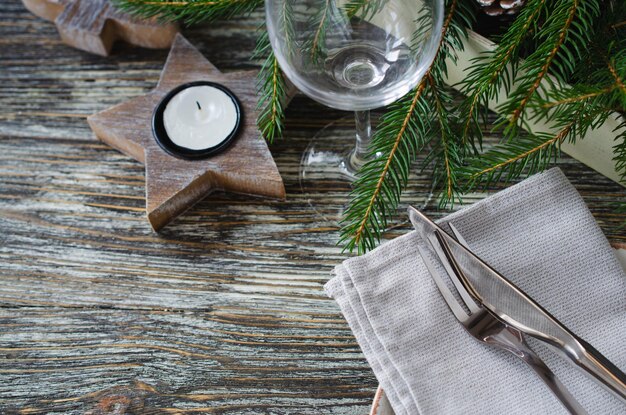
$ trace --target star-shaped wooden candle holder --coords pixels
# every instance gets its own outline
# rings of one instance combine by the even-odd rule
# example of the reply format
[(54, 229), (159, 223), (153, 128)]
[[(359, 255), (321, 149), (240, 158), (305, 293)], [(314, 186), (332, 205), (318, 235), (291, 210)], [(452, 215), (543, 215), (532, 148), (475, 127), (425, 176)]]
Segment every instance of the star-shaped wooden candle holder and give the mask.
[[(88, 122), (91, 128), (101, 140), (144, 164), (146, 173), (146, 202), (147, 218), (154, 230), (160, 229), (197, 202), (213, 191), (220, 190), (237, 193), (258, 195), (279, 199), (285, 199), (284, 184), (268, 148), (256, 124), (257, 102), (255, 83), (257, 71), (243, 71), (222, 73), (181, 35), (177, 35), (156, 88), (149, 93), (90, 116)], [(205, 159), (195, 160), (182, 159), (169, 154), (156, 142), (152, 129), (152, 119), (155, 109), (168, 93), (179, 86), (198, 81), (207, 81), (223, 85), (235, 94), (242, 108), (242, 117), (239, 132), (236, 137), (226, 149)]]
[(26, 8), (34, 14), (44, 19), (55, 22), (58, 31), (63, 41), (73, 47), (89, 52), (105, 56), (109, 54), (114, 42), (119, 39), (138, 46), (157, 49), (170, 47), (178, 29), (177, 24), (166, 24), (160, 23), (155, 19), (144, 19), (136, 18), (115, 9), (109, 0), (21, 0)]

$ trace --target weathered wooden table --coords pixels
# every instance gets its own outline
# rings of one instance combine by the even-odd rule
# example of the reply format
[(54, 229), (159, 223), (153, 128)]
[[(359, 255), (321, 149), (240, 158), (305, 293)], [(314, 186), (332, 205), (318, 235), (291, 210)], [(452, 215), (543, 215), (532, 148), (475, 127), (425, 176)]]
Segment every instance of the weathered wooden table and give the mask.
[[(297, 97), (289, 108), (286, 138), (271, 148), (289, 193), (286, 203), (215, 193), (158, 234), (152, 232), (144, 217), (144, 178), (142, 165), (97, 141), (86, 124), (87, 115), (148, 91), (155, 85), (167, 53), (118, 45), (110, 58), (97, 57), (67, 47), (59, 41), (54, 25), (29, 15), (18, 0), (6, 0), (0, 8), (0, 408), (0, 413), (77, 413), (365, 414), (377, 384), (337, 306), (321, 291), (332, 267), (346, 257), (337, 246), (337, 228), (318, 220), (301, 196), (297, 177), (299, 157), (314, 131), (343, 114), (323, 108), (303, 97)], [(257, 13), (248, 18), (185, 30), (185, 35), (223, 71), (250, 68), (255, 29), (263, 14)], [(558, 163), (584, 197), (610, 240), (626, 241), (625, 232), (617, 227), (626, 217), (614, 213), (612, 203), (626, 196), (626, 190), (568, 157)], [(335, 205), (346, 199), (345, 189), (321, 182), (320, 203)], [(406, 200), (421, 201), (430, 184), (428, 172), (413, 181)], [(391, 238), (410, 229), (402, 222), (386, 236)], [(432, 216), (444, 214), (429, 207)]]

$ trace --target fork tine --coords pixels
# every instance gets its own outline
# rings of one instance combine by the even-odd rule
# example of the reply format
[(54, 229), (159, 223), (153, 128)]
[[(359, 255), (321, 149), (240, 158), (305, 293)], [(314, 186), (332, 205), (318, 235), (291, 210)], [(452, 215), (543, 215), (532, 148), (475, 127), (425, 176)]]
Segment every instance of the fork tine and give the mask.
[(457, 241), (467, 249), (469, 250), (469, 246), (467, 242), (457, 229), (452, 223), (448, 223), (449, 226), (453, 234)]
[(442, 250), (442, 252), (450, 267), (453, 272), (455, 279), (459, 281), (472, 298), (482, 306), (481, 299), (482, 297), (478, 294), (460, 266), (453, 253), (449, 243), (445, 239), (441, 231), (435, 230), (434, 234)]
[(467, 313), (460, 305), (452, 293), (448, 288), (433, 262), (430, 259), (426, 250), (420, 246), (417, 247), (426, 266), (437, 286), (442, 296), (455, 316), (460, 322), (464, 322), (469, 317)]
[(476, 302), (461, 281), (456, 271), (455, 271), (443, 249), (442, 236), (438, 233), (439, 231), (435, 229), (435, 233), (428, 236), (429, 241), (442, 264), (460, 295), (463, 301), (472, 314), (480, 310), (481, 307), (476, 304)]
[(448, 225), (452, 231), (452, 235), (456, 240), (458, 242), (464, 247), (469, 250), (469, 245), (465, 239), (461, 234), (453, 223), (449, 222)]

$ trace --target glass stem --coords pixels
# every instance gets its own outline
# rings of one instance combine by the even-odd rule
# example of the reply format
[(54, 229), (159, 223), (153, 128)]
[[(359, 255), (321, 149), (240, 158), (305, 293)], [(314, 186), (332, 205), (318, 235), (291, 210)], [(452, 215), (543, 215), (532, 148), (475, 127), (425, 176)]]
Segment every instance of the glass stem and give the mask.
[(346, 171), (349, 175), (354, 177), (368, 159), (369, 147), (371, 142), (372, 136), (370, 117), (370, 111), (355, 111), (356, 137), (356, 144), (354, 148), (347, 157), (344, 163)]

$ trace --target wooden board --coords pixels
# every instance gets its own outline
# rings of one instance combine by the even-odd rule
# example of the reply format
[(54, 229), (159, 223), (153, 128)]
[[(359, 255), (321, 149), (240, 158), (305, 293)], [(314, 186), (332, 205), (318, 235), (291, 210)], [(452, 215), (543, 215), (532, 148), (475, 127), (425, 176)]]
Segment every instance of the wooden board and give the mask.
[[(96, 139), (85, 120), (89, 115), (151, 91), (157, 84), (168, 51), (140, 49), (119, 43), (119, 52), (106, 59), (69, 48), (59, 41), (54, 26), (42, 24), (16, 0), (5, 0), (0, 12), (0, 209), (0, 413), (26, 412), (61, 415), (100, 414), (119, 405), (118, 413), (253, 415), (262, 414), (351, 415), (368, 413), (377, 384), (335, 302), (325, 297), (322, 288), (333, 266), (348, 256), (337, 245), (337, 229), (317, 220), (299, 190), (298, 167), (302, 152), (315, 132), (330, 121), (350, 114), (325, 108), (299, 95), (289, 107), (285, 138), (270, 147), (288, 193), (286, 201), (254, 199), (241, 195), (216, 193), (204, 199), (156, 235), (145, 220), (144, 166)], [(185, 36), (224, 73), (258, 68), (249, 58), (264, 12), (256, 12), (244, 19), (186, 29)], [(626, 242), (626, 231), (617, 227), (626, 217), (615, 212), (613, 204), (626, 196), (626, 190), (567, 156), (558, 163), (586, 201), (603, 230), (613, 242)], [(316, 202), (333, 209), (346, 201), (348, 189), (335, 182), (320, 179)], [(421, 204), (430, 189), (430, 170), (412, 178), (405, 200)], [(393, 239), (411, 228), (400, 219), (386, 236)], [(440, 218), (443, 214), (431, 203), (427, 213)], [(485, 196), (474, 194), (468, 204)]]
[[(240, 71), (223, 74), (179, 33), (174, 42), (156, 89), (147, 94), (95, 114), (88, 118), (89, 125), (101, 140), (144, 164), (146, 168), (146, 211), (148, 220), (155, 231), (160, 229), (209, 194), (217, 190), (285, 199), (285, 191), (283, 182), (265, 142), (257, 126), (256, 71)], [(225, 86), (236, 95), (242, 106), (242, 127), (235, 140), (225, 151), (202, 160), (186, 160), (172, 156), (162, 149), (153, 136), (152, 125), (152, 116), (156, 107), (168, 92), (181, 85), (196, 81), (211, 81)]]
[(39, 17), (54, 22), (63, 41), (73, 47), (96, 54), (105, 56), (109, 54), (114, 43), (119, 39), (135, 45), (150, 48), (168, 48), (171, 44), (175, 35), (178, 31), (177, 24), (161, 24), (155, 19), (141, 19), (132, 17), (115, 9), (109, 0), (22, 0), (26, 8)]

